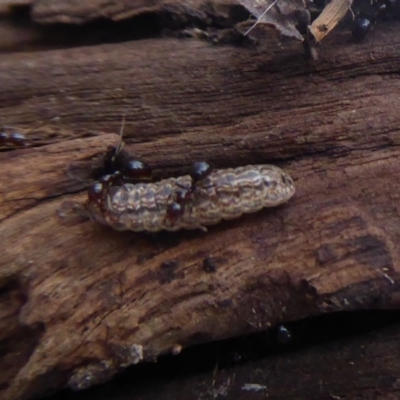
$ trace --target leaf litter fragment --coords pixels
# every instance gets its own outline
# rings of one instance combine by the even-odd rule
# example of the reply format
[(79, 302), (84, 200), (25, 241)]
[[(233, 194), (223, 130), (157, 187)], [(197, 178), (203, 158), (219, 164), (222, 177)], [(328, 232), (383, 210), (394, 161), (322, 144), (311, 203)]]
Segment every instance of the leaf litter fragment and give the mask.
[(309, 11), (307, 10), (305, 0), (238, 0), (241, 5), (257, 18), (256, 23), (244, 34), (246, 35), (257, 25), (261, 23), (272, 25), (284, 36), (293, 37), (301, 41), (304, 40), (303, 34), (298, 29), (299, 20), (304, 20), (304, 17), (309, 20)]

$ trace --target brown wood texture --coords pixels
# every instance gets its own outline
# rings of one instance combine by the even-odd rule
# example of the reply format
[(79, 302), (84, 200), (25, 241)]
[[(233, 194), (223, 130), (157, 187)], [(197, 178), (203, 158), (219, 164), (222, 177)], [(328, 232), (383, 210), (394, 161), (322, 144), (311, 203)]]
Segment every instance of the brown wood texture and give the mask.
[[(327, 318), (314, 318), (307, 323), (300, 321), (294, 324), (301, 333), (295, 336), (303, 345), (286, 345), (278, 350), (272, 349), (268, 353), (265, 335), (251, 336), (252, 349), (258, 357), (237, 365), (231, 363), (221, 367), (221, 360), (224, 353), (220, 347), (201, 349), (191, 349), (181, 354), (180, 358), (186, 373), (174, 370), (172, 366), (178, 365), (170, 360), (162, 360), (138, 376), (137, 368), (133, 368), (122, 376), (110, 382), (79, 393), (59, 393), (49, 400), (124, 400), (132, 398), (139, 400), (193, 400), (200, 399), (209, 400), (221, 398), (228, 400), (256, 400), (268, 398), (278, 399), (321, 400), (347, 399), (352, 400), (398, 400), (400, 388), (398, 374), (399, 369), (398, 346), (400, 324), (382, 327), (382, 323), (394, 317), (385, 312), (373, 313), (369, 311), (363, 316), (359, 313), (350, 313), (346, 316), (332, 315)], [(249, 341), (245, 347), (240, 346), (241, 340), (235, 340), (235, 344), (230, 348), (237, 355), (249, 354)], [(329, 341), (326, 336), (329, 330), (346, 337), (339, 338), (330, 336)], [(368, 333), (368, 328), (380, 326), (380, 329)], [(364, 325), (358, 332), (353, 329), (358, 325)], [(200, 356), (201, 352), (208, 354), (206, 360)], [(198, 367), (197, 362), (202, 362), (203, 369)], [(209, 365), (208, 369), (204, 370), (204, 365)], [(367, 319), (371, 322), (365, 325)], [(367, 329), (362, 335), (362, 329)], [(354, 332), (349, 335), (349, 330)]]
[[(374, 308), (395, 308), (399, 306), (400, 230), (398, 185), (400, 165), (399, 134), (399, 28), (394, 24), (376, 32), (375, 41), (355, 46), (346, 33), (336, 35), (320, 49), (320, 60), (308, 65), (303, 59), (299, 42), (267, 40), (257, 48), (214, 46), (197, 40), (153, 39), (115, 44), (8, 55), (0, 60), (0, 122), (24, 130), (34, 147), (1, 152), (0, 208), (0, 330), (1, 334), (0, 395), (7, 400), (27, 399), (64, 386), (80, 389), (106, 380), (125, 367), (192, 344), (230, 337), (268, 328), (276, 323), (335, 311)], [(184, 173), (193, 160), (208, 160), (215, 168), (273, 162), (291, 173), (298, 192), (288, 204), (210, 228), (208, 232), (182, 232), (175, 234), (145, 235), (116, 232), (84, 219), (64, 216), (65, 201), (83, 201), (90, 176), (108, 145), (117, 143), (123, 113), (127, 120), (124, 136), (128, 148), (155, 167), (158, 176)]]
[[(93, 22), (98, 20), (119, 22), (139, 16), (155, 14), (155, 16), (166, 15), (172, 16), (176, 24), (180, 24), (190, 21), (201, 22), (203, 26), (218, 22), (224, 25), (229, 25), (231, 17), (240, 6), (235, 0), (216, 0), (212, 1), (202, 0), (187, 0), (183, 2), (179, 0), (125, 0), (116, 2), (107, 0), (90, 0), (83, 2), (67, 0), (60, 1), (48, 0), (0, 0), (0, 17), (19, 10), (24, 10), (29, 13), (29, 19), (25, 19), (24, 23), (30, 21), (32, 29), (42, 26), (58, 24), (64, 24), (64, 28), (68, 26), (67, 24), (76, 25)], [(14, 24), (13, 29), (22, 28), (20, 23)], [(133, 23), (131, 29), (136, 29)], [(3, 25), (8, 21), (2, 21)], [(4, 39), (0, 39), (1, 44)], [(163, 23), (168, 22), (164, 19)], [(31, 22), (36, 24), (34, 27)]]
[(220, 12), (225, 13), (233, 6), (239, 4), (232, 0), (218, 0), (214, 1), (198, 0), (187, 0), (183, 2), (175, 0), (126, 0), (115, 2), (108, 0), (91, 0), (83, 2), (78, 2), (69, 0), (65, 1), (43, 0), (32, 2), (32, 17), (34, 21), (45, 24), (54, 23), (85, 23), (99, 18), (103, 18), (118, 21), (137, 16), (141, 14), (156, 12), (156, 13), (167, 12), (175, 14), (179, 19), (186, 15), (186, 18), (197, 18), (205, 21), (212, 16)]

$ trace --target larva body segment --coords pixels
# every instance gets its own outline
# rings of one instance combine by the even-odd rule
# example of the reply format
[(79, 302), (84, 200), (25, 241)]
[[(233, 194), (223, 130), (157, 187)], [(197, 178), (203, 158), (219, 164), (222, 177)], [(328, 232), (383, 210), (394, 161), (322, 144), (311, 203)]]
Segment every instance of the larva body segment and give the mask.
[(238, 218), (243, 214), (259, 211), (263, 208), (276, 206), (289, 200), (293, 195), (295, 190), (293, 182), (289, 175), (277, 167), (269, 165), (252, 165), (233, 169), (214, 170), (204, 179), (196, 183), (190, 203), (186, 205), (183, 214), (176, 219), (168, 218), (167, 208), (174, 200), (178, 192), (184, 188), (191, 188), (193, 183), (192, 178), (188, 175), (176, 178), (171, 178), (152, 183), (127, 184), (114, 186), (104, 186), (100, 201), (94, 201), (89, 198), (86, 207), (91, 217), (97, 221), (118, 230), (144, 231), (155, 232), (162, 230), (173, 231), (181, 229), (194, 229), (216, 224), (222, 220)]

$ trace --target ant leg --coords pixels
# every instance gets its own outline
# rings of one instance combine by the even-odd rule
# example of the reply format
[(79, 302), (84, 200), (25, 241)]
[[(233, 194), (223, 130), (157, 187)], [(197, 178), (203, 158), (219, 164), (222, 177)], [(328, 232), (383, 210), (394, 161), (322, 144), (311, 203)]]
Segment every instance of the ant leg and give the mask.
[[(196, 226), (196, 228), (202, 230), (203, 232), (207, 232), (209, 230), (203, 225), (200, 224)], [(193, 206), (193, 198), (190, 202), (190, 206), (189, 204), (190, 210), (190, 214), (192, 214)]]

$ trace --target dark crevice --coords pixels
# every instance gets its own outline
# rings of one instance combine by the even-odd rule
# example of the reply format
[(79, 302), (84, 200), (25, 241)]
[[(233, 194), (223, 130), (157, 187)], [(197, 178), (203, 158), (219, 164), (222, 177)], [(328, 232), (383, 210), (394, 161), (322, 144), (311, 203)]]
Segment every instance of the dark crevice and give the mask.
[(142, 393), (147, 392), (151, 398), (152, 388), (162, 385), (172, 380), (181, 380), (201, 374), (213, 374), (217, 370), (234, 370), (239, 365), (245, 365), (255, 360), (259, 360), (282, 354), (290, 355), (317, 345), (332, 343), (339, 340), (366, 334), (384, 327), (396, 325), (400, 326), (400, 311), (365, 311), (333, 313), (280, 325), (266, 332), (255, 333), (244, 336), (190, 347), (178, 355), (168, 355), (159, 357), (156, 363), (143, 363), (129, 368), (115, 377), (112, 381), (75, 394), (65, 391), (56, 395), (53, 400), (102, 399), (126, 397), (127, 391)]
[(80, 188), (78, 189), (65, 191), (61, 193), (56, 194), (47, 196), (42, 198), (25, 198), (13, 199), (10, 201), (24, 200), (28, 199), (33, 201), (33, 202), (25, 206), (19, 208), (15, 210), (11, 213), (0, 219), (0, 224), (22, 212), (27, 211), (45, 202), (54, 200), (58, 198), (63, 198), (64, 196), (78, 194), (86, 189)]
[(323, 157), (327, 157), (330, 159), (337, 159), (351, 156), (351, 153), (361, 151), (370, 151), (374, 152), (379, 151), (399, 146), (396, 144), (386, 144), (370, 146), (351, 147), (343, 145), (336, 145), (328, 142), (325, 149), (300, 149), (305, 151), (302, 151), (297, 154), (286, 156), (288, 157), (281, 157), (277, 159), (281, 162), (291, 162), (296, 161), (300, 159), (303, 160), (309, 158), (315, 159), (316, 156)]
[[(210, 2), (197, 9), (189, 7), (171, 7), (160, 5), (158, 10), (150, 12), (143, 12), (133, 17), (117, 21), (104, 17), (95, 18), (82, 23), (52, 23), (44, 24), (35, 22), (31, 16), (31, 5), (12, 6), (9, 13), (2, 20), (12, 24), (16, 28), (33, 31), (29, 43), (19, 45), (18, 51), (37, 51), (54, 48), (67, 48), (81, 46), (89, 46), (108, 43), (114, 43), (161, 37), (177, 37), (182, 38), (193, 37), (216, 44), (249, 45), (254, 43), (235, 29), (235, 25), (249, 20), (250, 13), (241, 5), (232, 5), (223, 12), (218, 12)], [(398, 20), (400, 16), (400, 7), (395, 7), (384, 17), (377, 20), (373, 30), (366, 39), (370, 38), (375, 34), (375, 30), (388, 21)], [(352, 41), (356, 40), (351, 36), (351, 27), (354, 22), (350, 12), (339, 24), (340, 28), (349, 32), (348, 36)], [(361, 0), (355, 0), (352, 7), (359, 12), (364, 12), (364, 8), (367, 7), (367, 13), (371, 13), (369, 3)], [(322, 8), (316, 7), (317, 12), (312, 13), (313, 19), (318, 15)], [(15, 51), (14, 47), (11, 51)]]
[[(229, 30), (239, 22), (246, 21), (249, 17), (249, 13), (242, 6), (233, 6), (227, 16), (218, 15), (214, 10), (192, 10), (188, 7), (187, 12), (176, 10), (161, 9), (156, 12), (145, 12), (133, 17), (118, 21), (113, 21), (107, 18), (98, 18), (82, 24), (53, 23), (47, 24), (40, 24), (33, 21), (30, 16), (31, 10), (30, 6), (14, 6), (7, 18), (16, 28), (31, 29), (36, 39), (34, 44), (30, 43), (26, 49), (22, 48), (17, 50), (39, 51), (44, 49), (59, 48), (65, 48), (123, 42), (135, 40), (162, 37), (192, 37), (189, 29), (196, 29), (202, 31)], [(248, 41), (244, 36), (234, 31), (232, 42)], [(213, 33), (195, 37), (213, 42)], [(229, 41), (230, 35), (227, 35)]]
[(45, 326), (41, 323), (37, 323), (30, 326), (22, 325), (19, 320), (19, 316), (21, 309), (27, 301), (27, 291), (19, 276), (15, 275), (2, 280), (0, 283), (0, 306), (4, 330), (0, 334), (0, 370), (5, 372), (0, 378), (0, 390), (6, 389), (13, 378), (23, 367), (29, 359), (39, 342), (45, 330)]

